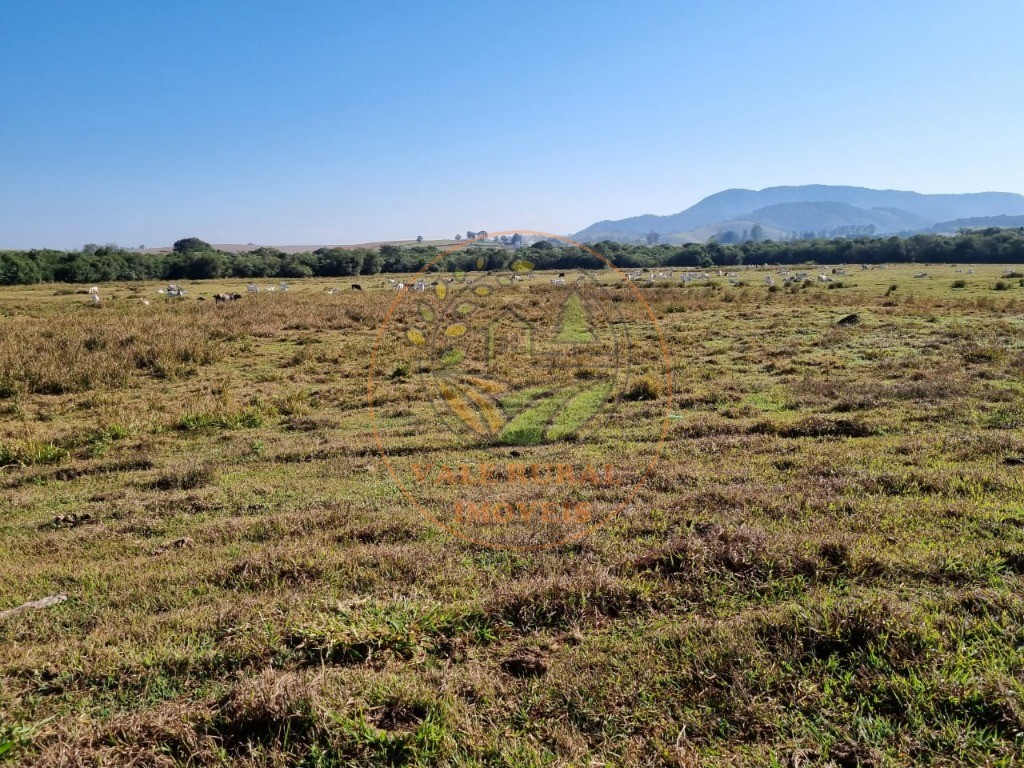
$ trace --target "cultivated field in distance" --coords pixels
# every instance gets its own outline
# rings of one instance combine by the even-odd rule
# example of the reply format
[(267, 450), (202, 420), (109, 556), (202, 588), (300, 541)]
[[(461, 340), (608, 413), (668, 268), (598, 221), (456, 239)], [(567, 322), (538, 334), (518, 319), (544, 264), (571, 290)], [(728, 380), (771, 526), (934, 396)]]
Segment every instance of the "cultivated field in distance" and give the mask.
[[(662, 460), (626, 512), (579, 542), (536, 552), (486, 549), (456, 538), (423, 519), (397, 490), (380, 457), (366, 396), (372, 348), (395, 292), (387, 277), (291, 281), (288, 292), (249, 294), (240, 280), (183, 283), (187, 297), (169, 300), (156, 283), (103, 284), (95, 305), (82, 285), (0, 288), (0, 761), (38, 766), (643, 765), (706, 766), (1015, 765), (1024, 744), (1024, 279), (1000, 266), (892, 265), (840, 274), (808, 266), (809, 281), (785, 285), (778, 269), (736, 269), (705, 281), (655, 280), (640, 287), (664, 334), (673, 368), (671, 396), (652, 369), (640, 377), (619, 421), (586, 438), (592, 456), (619, 455), (634, 426), (671, 414)], [(434, 462), (460, 464), (435, 422), (412, 417), (416, 378), (385, 350), (376, 407), (385, 426)], [(497, 291), (493, 309), (556, 314), (575, 289), (542, 272)], [(522, 369), (501, 405), (513, 417), (535, 373)], [(68, 599), (37, 610), (5, 611), (55, 594)], [(543, 444), (517, 448), (522, 461), (545, 455)], [(607, 273), (603, 292), (628, 292)], [(214, 303), (216, 293), (242, 293), (241, 300)], [(563, 376), (586, 378), (569, 364)]]

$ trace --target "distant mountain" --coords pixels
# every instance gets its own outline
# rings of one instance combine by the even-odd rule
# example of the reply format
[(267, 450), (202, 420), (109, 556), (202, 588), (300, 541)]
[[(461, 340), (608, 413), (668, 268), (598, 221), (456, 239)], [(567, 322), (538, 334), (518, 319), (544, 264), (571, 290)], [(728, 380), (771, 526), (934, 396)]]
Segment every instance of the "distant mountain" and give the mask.
[(1012, 193), (937, 194), (927, 195), (913, 192), (824, 185), (806, 185), (768, 188), (760, 191), (733, 189), (711, 195), (686, 210), (668, 216), (648, 215), (598, 222), (575, 234), (574, 238), (588, 243), (602, 240), (637, 241), (652, 232), (658, 233), (662, 242), (702, 241), (718, 234), (730, 233), (741, 237), (759, 224), (766, 236), (801, 236), (805, 234), (851, 234), (866, 233), (883, 234), (925, 230), (944, 222), (973, 218), (1024, 215), (1024, 196)]
[(939, 223), (920, 231), (935, 234), (955, 234), (964, 229), (1007, 228), (1024, 228), (1024, 216), (999, 215), (1001, 216), (976, 217), (961, 219)]

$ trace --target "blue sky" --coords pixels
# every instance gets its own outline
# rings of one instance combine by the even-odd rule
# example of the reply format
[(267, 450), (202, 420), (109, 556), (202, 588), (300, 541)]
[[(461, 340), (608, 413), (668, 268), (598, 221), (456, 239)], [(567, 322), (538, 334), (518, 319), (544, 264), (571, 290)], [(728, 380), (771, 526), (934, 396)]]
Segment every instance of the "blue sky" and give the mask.
[(174, 0), (1, 0), (0, 16), (0, 247), (78, 247), (87, 242), (163, 245), (188, 235), (219, 243), (324, 244), (522, 228), (569, 234), (599, 219), (678, 211), (721, 188), (833, 183), (934, 192), (1024, 191), (1024, 54), (1020, 43), (1024, 6), (1019, 0), (834, 0), (796, 1), (681, 0), (640, 2), (339, 0)]

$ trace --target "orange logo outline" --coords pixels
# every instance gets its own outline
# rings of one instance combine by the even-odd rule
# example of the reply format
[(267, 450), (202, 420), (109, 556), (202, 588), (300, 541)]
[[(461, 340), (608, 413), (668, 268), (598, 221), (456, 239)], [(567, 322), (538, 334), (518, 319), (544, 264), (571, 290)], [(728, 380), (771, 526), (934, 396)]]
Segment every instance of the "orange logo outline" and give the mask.
[(629, 287), (643, 306), (657, 334), (664, 365), (666, 407), (660, 435), (653, 458), (649, 461), (642, 477), (634, 483), (626, 499), (608, 514), (578, 533), (564, 539), (543, 544), (524, 545), (502, 544), (478, 539), (460, 532), (453, 526), (447, 525), (425, 508), (405, 486), (392, 464), (379, 429), (373, 400), (374, 380), (380, 344), (395, 311), (408, 292), (401, 290), (388, 309), (386, 316), (379, 325), (372, 351), (367, 387), (368, 403), (376, 443), (387, 470), (401, 492), (422, 516), (450, 534), (472, 544), (491, 549), (518, 551), (535, 551), (553, 548), (577, 542), (618, 516), (632, 501), (641, 487), (651, 475), (661, 457), (669, 428), (672, 396), (672, 370), (666, 341), (654, 313), (636, 286), (626, 278), (625, 273), (594, 249), (563, 236), (532, 230), (505, 230), (463, 241), (444, 250), (414, 274), (418, 277), (424, 275), (436, 264), (444, 258), (486, 238), (506, 235), (525, 234), (549, 239), (553, 238), (582, 250), (593, 256), (618, 274)]

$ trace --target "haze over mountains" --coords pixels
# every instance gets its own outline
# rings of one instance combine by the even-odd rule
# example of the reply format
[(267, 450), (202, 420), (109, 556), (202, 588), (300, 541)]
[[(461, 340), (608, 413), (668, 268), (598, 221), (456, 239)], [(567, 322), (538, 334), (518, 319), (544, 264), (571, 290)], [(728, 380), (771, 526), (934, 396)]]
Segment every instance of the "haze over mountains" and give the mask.
[(991, 192), (967, 194), (922, 194), (914, 192), (825, 185), (804, 185), (765, 188), (761, 190), (731, 189), (711, 195), (684, 211), (667, 216), (643, 215), (617, 220), (600, 221), (573, 235), (574, 239), (586, 242), (602, 241), (639, 242), (649, 238), (664, 243), (703, 242), (714, 239), (724, 242), (771, 239), (782, 240), (812, 237), (929, 233), (954, 233), (960, 229), (990, 226), (1024, 227), (1024, 196), (1013, 193)]

